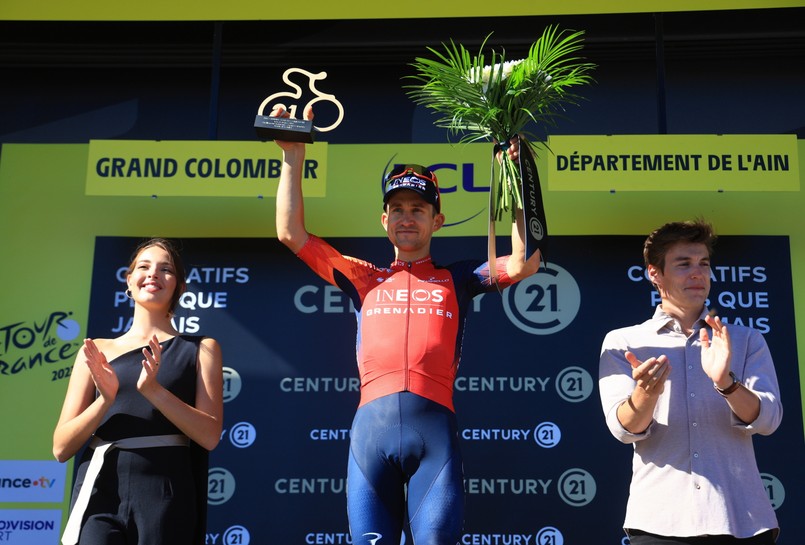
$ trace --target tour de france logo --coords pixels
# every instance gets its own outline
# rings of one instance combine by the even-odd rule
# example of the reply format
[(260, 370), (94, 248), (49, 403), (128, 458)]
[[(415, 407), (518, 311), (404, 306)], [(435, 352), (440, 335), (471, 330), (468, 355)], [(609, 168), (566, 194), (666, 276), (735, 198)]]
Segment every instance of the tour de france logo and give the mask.
[(535, 274), (506, 289), (503, 298), (504, 308), (507, 316), (514, 325), (526, 333), (537, 335), (549, 335), (562, 330), (574, 320), (579, 310), (581, 299), (579, 286), (571, 274), (565, 269), (554, 263), (548, 263)]

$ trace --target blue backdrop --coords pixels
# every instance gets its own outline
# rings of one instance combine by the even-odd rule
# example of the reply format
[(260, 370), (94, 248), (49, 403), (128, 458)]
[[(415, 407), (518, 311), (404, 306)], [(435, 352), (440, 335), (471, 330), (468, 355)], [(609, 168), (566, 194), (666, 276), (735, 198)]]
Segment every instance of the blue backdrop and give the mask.
[[(601, 342), (607, 330), (647, 320), (658, 300), (642, 269), (641, 236), (564, 236), (552, 238), (547, 266), (534, 276), (509, 289), (477, 298), (467, 323), (455, 399), (464, 457), (467, 510), (464, 545), (626, 544), (621, 528), (630, 479), (631, 447), (618, 443), (606, 429), (597, 390), (597, 365)], [(208, 544), (349, 544), (345, 489), (348, 431), (358, 400), (354, 309), (340, 291), (327, 285), (274, 239), (183, 239), (182, 243), (188, 274), (188, 288), (174, 322), (181, 332), (211, 335), (222, 343), (226, 378), (224, 434), (210, 458)], [(711, 303), (728, 322), (755, 326), (764, 333), (775, 360), (786, 415), (776, 434), (755, 440), (758, 462), (782, 527), (780, 545), (793, 545), (803, 534), (803, 445), (788, 237), (758, 236), (722, 236), (714, 258)], [(125, 266), (139, 238), (98, 237), (96, 243), (88, 334), (97, 338), (120, 335), (132, 313), (124, 293)], [(434, 238), (433, 254), (437, 263), (486, 255), (485, 237)], [(329, 239), (340, 251), (386, 266), (393, 256), (386, 238)]]

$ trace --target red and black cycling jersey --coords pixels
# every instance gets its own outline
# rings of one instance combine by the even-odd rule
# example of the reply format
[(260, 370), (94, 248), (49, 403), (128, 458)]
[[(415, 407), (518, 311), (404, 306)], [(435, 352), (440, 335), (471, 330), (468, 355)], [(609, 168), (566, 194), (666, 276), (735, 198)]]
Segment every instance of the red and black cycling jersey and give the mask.
[[(430, 256), (414, 262), (394, 261), (389, 268), (381, 268), (365, 261), (343, 255), (320, 238), (311, 235), (297, 255), (315, 272), (327, 282), (341, 289), (351, 300), (356, 310), (357, 326), (356, 354), (361, 384), (360, 406), (380, 397), (396, 392), (409, 391), (454, 410), (452, 397), (454, 381), (459, 364), (465, 319), (472, 298), (479, 294), (499, 289), (490, 279), (488, 263), (482, 260), (460, 261), (444, 267), (435, 265)], [(513, 283), (505, 272), (509, 255), (496, 260), (499, 288), (503, 289)]]

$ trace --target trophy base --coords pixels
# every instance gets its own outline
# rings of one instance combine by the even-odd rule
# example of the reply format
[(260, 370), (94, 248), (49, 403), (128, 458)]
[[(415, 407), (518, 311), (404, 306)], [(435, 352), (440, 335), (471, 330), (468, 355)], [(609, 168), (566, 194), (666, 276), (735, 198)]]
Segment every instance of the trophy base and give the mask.
[(309, 120), (305, 120), (257, 115), (254, 124), (258, 138), (262, 140), (278, 140), (308, 143), (313, 143), (314, 139), (314, 131), (313, 122)]

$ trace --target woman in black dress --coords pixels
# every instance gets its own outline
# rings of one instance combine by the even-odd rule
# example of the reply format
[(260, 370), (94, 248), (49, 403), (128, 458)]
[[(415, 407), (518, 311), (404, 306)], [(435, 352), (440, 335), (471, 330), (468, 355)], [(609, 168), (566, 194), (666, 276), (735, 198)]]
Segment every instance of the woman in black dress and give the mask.
[(128, 270), (126, 292), (135, 305), (131, 329), (114, 339), (86, 339), (77, 356), (53, 440), (53, 454), (61, 463), (71, 458), (89, 441), (79, 466), (73, 493), (70, 516), (63, 539), (63, 544), (183, 544), (203, 544), (206, 515), (206, 493), (207, 453), (218, 444), (222, 430), (223, 410), (222, 350), (214, 338), (179, 334), (170, 321), (185, 286), (185, 274), (181, 259), (171, 241), (153, 238), (137, 247)]

